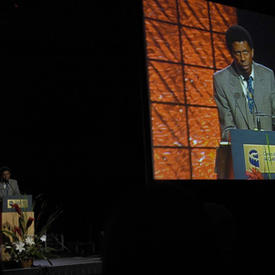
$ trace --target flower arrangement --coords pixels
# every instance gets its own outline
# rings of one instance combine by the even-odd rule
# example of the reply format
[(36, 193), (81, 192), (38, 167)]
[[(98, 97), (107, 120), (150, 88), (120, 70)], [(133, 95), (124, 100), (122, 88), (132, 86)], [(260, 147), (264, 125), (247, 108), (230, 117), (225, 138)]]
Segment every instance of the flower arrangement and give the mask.
[(21, 208), (16, 204), (11, 204), (12, 208), (14, 208), (18, 215), (18, 226), (12, 226), (9, 224), (5, 224), (2, 233), (4, 234), (3, 243), (5, 249), (5, 253), (9, 255), (8, 256), (10, 261), (14, 261), (18, 263), (22, 263), (27, 261), (31, 261), (36, 258), (43, 259), (47, 260), (52, 266), (52, 264), (49, 258), (54, 250), (46, 245), (46, 232), (49, 227), (61, 212), (60, 209), (51, 215), (47, 222), (42, 228), (39, 233), (33, 234), (29, 232), (32, 224), (34, 223), (34, 218), (27, 216), (26, 212), (23, 212)]
[(246, 175), (248, 178), (248, 180), (264, 180), (264, 178), (261, 172), (256, 168), (254, 167), (249, 170), (251, 171), (246, 171)]

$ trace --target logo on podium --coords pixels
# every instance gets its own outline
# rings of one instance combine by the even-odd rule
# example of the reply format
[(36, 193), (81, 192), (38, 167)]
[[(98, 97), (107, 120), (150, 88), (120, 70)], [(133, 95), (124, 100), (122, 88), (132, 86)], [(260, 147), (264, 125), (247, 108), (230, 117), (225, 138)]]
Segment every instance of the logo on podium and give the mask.
[(249, 163), (253, 166), (258, 168), (260, 167), (259, 160), (259, 155), (257, 150), (253, 149), (249, 151)]

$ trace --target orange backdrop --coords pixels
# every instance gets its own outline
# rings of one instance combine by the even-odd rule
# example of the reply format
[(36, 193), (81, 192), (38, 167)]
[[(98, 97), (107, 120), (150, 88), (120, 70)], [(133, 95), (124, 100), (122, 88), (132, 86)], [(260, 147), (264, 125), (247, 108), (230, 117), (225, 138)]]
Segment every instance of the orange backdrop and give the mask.
[(212, 76), (214, 72), (225, 67), (231, 63), (231, 58), (225, 46), (225, 32), (230, 25), (238, 23), (235, 8), (201, 0), (143, 0), (146, 40), (151, 123), (152, 131), (153, 159), (154, 179), (215, 179), (216, 175), (214, 171), (216, 149), (220, 140), (220, 133), (217, 108), (213, 96), (213, 89)]

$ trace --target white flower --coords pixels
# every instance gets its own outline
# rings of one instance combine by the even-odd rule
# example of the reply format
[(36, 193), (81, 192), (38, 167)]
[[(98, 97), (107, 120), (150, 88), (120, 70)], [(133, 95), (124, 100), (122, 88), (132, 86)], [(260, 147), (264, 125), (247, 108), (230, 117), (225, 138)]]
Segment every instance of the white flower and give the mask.
[(30, 246), (35, 244), (35, 243), (32, 237), (31, 236), (27, 236), (26, 240), (25, 238), (25, 242), (28, 246), (29, 244)]
[(46, 235), (44, 235), (46, 234), (42, 235), (40, 239), (42, 242), (46, 242)]
[(26, 245), (21, 241), (13, 243), (15, 244), (16, 250), (20, 251), (18, 252), (20, 253), (25, 250), (24, 246)]

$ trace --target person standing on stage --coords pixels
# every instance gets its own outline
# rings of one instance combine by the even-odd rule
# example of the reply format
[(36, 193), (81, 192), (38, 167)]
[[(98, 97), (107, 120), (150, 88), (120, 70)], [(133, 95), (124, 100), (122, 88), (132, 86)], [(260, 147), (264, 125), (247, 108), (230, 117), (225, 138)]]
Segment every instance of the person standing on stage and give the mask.
[(7, 167), (1, 167), (0, 170), (0, 177), (1, 175), (0, 182), (0, 198), (11, 195), (20, 195), (20, 191), (18, 185), (17, 180), (13, 179), (11, 179), (11, 169)]
[[(272, 117), (275, 113), (275, 85), (274, 74), (272, 70), (254, 61), (254, 50), (252, 38), (246, 29), (239, 25), (233, 25), (226, 31), (226, 45), (234, 62), (227, 67), (215, 73), (213, 77), (214, 83), (214, 97), (218, 108), (222, 139), (226, 141), (230, 140), (229, 133), (230, 129), (270, 130), (272, 130)], [(258, 114), (263, 114), (266, 116), (258, 116)]]

